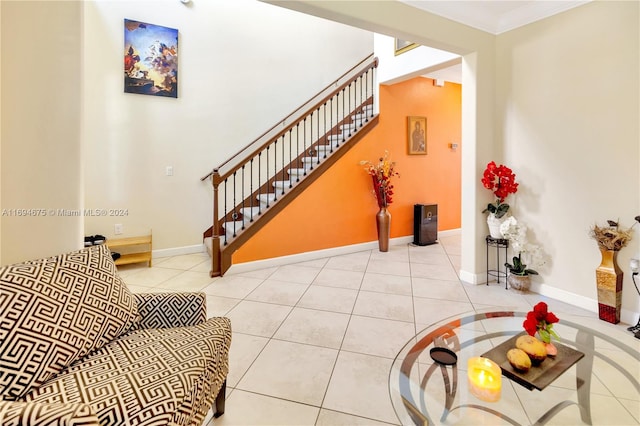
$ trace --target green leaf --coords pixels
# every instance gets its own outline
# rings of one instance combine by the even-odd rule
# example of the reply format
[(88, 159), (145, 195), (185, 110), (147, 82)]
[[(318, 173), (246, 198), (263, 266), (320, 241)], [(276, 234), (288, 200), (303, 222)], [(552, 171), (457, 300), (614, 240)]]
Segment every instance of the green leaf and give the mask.
[(539, 329), (538, 332), (540, 336), (542, 341), (546, 343), (550, 343), (550, 335), (548, 331), (544, 329)]
[(502, 203), (504, 204), (500, 204), (496, 209), (494, 205), (495, 213), (494, 211), (496, 219), (497, 218), (501, 218), (506, 214), (509, 209), (509, 206), (510, 205)]
[(490, 203), (486, 206), (488, 207), (482, 212), (484, 213), (488, 212), (494, 214), (496, 213), (496, 207), (494, 204)]
[(523, 272), (526, 265), (523, 264), (519, 256), (514, 256), (513, 259), (513, 265), (514, 269), (518, 272)]

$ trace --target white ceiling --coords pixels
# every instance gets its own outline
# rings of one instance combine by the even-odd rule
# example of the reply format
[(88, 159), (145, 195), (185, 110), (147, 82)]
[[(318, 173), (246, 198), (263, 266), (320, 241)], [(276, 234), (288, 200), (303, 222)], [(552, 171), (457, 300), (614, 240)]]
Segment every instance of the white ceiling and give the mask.
[[(460, 0), (398, 0), (403, 3), (478, 29), (497, 35), (565, 11), (587, 3), (592, 0)], [(454, 66), (423, 75), (433, 79), (440, 79), (461, 84), (461, 65)]]
[(496, 1), (474, 0), (470, 1), (452, 0), (445, 1), (417, 0), (398, 0), (403, 3), (478, 29), (494, 34), (499, 34), (551, 16), (589, 2), (591, 0), (510, 0)]

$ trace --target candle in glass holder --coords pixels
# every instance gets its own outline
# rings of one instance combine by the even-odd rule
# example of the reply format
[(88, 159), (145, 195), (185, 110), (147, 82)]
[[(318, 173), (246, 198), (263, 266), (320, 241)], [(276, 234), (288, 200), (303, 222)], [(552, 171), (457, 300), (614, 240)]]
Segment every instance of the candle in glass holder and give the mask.
[(495, 402), (499, 400), (501, 396), (501, 368), (494, 362), (487, 358), (481, 357), (473, 357), (468, 360), (468, 382), (471, 393), (478, 398), (487, 402)]

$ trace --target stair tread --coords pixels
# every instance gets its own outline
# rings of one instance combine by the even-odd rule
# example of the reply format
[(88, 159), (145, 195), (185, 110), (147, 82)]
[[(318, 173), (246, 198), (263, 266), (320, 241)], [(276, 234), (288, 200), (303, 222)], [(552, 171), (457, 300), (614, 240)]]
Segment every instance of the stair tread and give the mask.
[(251, 207), (244, 207), (240, 209), (240, 210), (243, 215), (247, 214), (256, 213), (260, 211), (260, 207), (258, 206), (255, 206)]
[(236, 230), (240, 229), (243, 226), (244, 222), (245, 221), (226, 221), (221, 225), (225, 228), (223, 229), (227, 229), (227, 225), (228, 225), (230, 230), (234, 230), (233, 225), (234, 223), (236, 226)]
[(265, 194), (261, 194), (256, 197), (260, 200), (265, 199), (265, 201), (268, 197), (269, 201), (273, 201), (276, 197), (276, 194), (272, 193), (269, 193)]
[(307, 168), (291, 168), (286, 171), (291, 174), (291, 173), (295, 174), (296, 173), (304, 173), (309, 170), (305, 169)]

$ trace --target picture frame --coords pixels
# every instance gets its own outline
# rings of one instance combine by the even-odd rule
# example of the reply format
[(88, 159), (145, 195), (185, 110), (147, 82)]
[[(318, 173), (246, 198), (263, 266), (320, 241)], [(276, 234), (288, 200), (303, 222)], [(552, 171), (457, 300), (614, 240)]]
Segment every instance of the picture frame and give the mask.
[(427, 155), (427, 118), (422, 116), (407, 116), (407, 139), (408, 155)]
[(178, 30), (171, 28), (133, 20), (124, 19), (124, 92), (147, 95), (178, 98)]
[(395, 45), (394, 52), (395, 56), (397, 56), (408, 51), (413, 49), (419, 46), (418, 44), (409, 41), (396, 38), (395, 39)]

